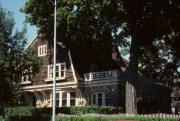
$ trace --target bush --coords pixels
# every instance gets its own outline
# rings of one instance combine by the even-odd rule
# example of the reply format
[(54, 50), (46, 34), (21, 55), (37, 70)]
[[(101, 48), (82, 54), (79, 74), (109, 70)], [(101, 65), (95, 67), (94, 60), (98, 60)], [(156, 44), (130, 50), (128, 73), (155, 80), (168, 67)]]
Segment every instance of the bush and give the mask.
[(3, 117), (1, 115), (0, 117), (0, 121), (4, 121)]
[[(9, 121), (36, 121), (36, 119), (40, 121), (44, 121), (44, 117), (47, 121), (50, 119), (52, 112), (52, 108), (44, 108), (26, 107), (8, 107), (10, 108), (5, 108), (5, 119)], [(75, 107), (66, 107), (56, 108), (56, 114), (63, 113), (63, 114), (76, 115), (91, 113), (106, 114), (110, 114), (119, 113), (121, 109), (109, 106), (101, 106), (103, 107), (95, 106), (87, 106), (77, 107), (73, 106)]]
[(5, 119), (8, 121), (50, 121), (48, 120), (43, 120), (46, 116), (46, 118), (50, 116), (46, 115), (43, 115), (43, 110), (44, 112), (43, 108), (27, 107), (11, 107), (9, 108), (5, 108)]
[[(116, 114), (121, 112), (121, 108), (118, 108), (110, 106), (87, 106), (77, 107), (73, 106), (75, 107), (66, 107), (56, 108), (56, 112), (57, 114), (60, 113), (73, 115), (84, 114), (90, 113), (107, 114)], [(52, 108), (43, 108), (27, 107), (11, 107), (9, 108), (5, 108), (5, 115), (6, 117), (15, 116), (20, 116), (18, 117), (25, 116), (31, 116), (45, 114), (51, 114), (52, 112)]]
[(4, 113), (5, 113), (5, 117), (20, 116), (18, 117), (25, 116), (32, 116), (33, 112), (35, 112), (35, 108), (33, 107), (11, 107), (9, 108), (5, 108)]
[(110, 106), (83, 106), (81, 107), (70, 107), (70, 114), (85, 114), (90, 113), (105, 114), (116, 114), (122, 112), (121, 108), (118, 108)]

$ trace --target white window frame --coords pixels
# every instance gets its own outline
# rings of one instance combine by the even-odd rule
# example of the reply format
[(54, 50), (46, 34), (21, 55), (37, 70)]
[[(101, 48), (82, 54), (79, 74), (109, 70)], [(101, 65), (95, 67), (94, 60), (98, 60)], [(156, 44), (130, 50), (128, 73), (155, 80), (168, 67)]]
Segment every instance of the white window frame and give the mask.
[[(29, 76), (31, 76), (32, 79), (32, 75), (25, 75), (23, 77), (22, 75), (21, 84), (31, 84), (31, 82), (29, 78)], [(24, 73), (28, 71), (26, 69), (26, 71)]]
[[(66, 78), (66, 63), (64, 62), (62, 63), (58, 63), (56, 64), (56, 68), (59, 68), (55, 70), (57, 71), (55, 72), (58, 72), (58, 77), (56, 73), (56, 79), (58, 80), (62, 80)], [(48, 65), (48, 69), (47, 78), (45, 81), (52, 81), (53, 79), (53, 73), (51, 78), (50, 76), (50, 72), (54, 73), (53, 72), (53, 65), (51, 64), (52, 65)], [(64, 66), (64, 70), (61, 70), (61, 67)], [(64, 74), (64, 76), (62, 76), (62, 71)], [(52, 67), (52, 70), (49, 69)]]
[[(67, 103), (66, 101), (66, 106), (64, 107), (68, 107), (72, 105), (70, 105), (70, 99), (71, 101), (70, 95), (71, 91), (69, 92), (63, 91), (59, 91), (55, 93), (58, 94), (59, 94), (59, 99), (56, 100), (59, 100), (59, 105), (57, 106), (56, 104), (56, 107), (62, 107), (62, 103), (63, 99), (62, 98), (62, 94), (65, 93), (67, 94), (66, 99)], [(77, 94), (78, 93), (74, 92), (76, 94), (75, 101), (75, 106), (77, 106)], [(50, 94), (51, 105), (52, 107), (52, 94)], [(74, 98), (73, 97), (73, 99), (74, 99)]]
[[(102, 105), (101, 106), (107, 105), (106, 104), (106, 93), (102, 92), (96, 92), (92, 94), (91, 95), (91, 104), (93, 105), (99, 105), (98, 102), (98, 97), (99, 99), (98, 94), (102, 94)], [(95, 104), (93, 102), (93, 97), (95, 94)]]
[(46, 56), (47, 54), (47, 45), (40, 45), (42, 46), (38, 46), (38, 57)]
[[(57, 100), (59, 105), (56, 105), (56, 107), (60, 107), (60, 102), (62, 101), (60, 101), (62, 94), (61, 96), (60, 92), (56, 92), (56, 99), (55, 103)], [(51, 92), (50, 97), (50, 104), (52, 107), (53, 103), (53, 94)], [(60, 98), (57, 98), (58, 97)]]

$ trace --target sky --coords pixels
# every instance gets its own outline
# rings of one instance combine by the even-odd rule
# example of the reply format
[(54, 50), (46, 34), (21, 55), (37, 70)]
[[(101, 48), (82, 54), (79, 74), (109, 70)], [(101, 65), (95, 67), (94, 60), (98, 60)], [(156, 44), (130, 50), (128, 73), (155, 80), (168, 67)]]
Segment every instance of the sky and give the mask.
[[(19, 9), (23, 7), (25, 3), (26, 0), (0, 0), (0, 4), (2, 8), (7, 9), (5, 10), (13, 12), (13, 14), (15, 21), (16, 25), (15, 23), (14, 31), (18, 29), (19, 30), (21, 30), (23, 28), (23, 24), (25, 19), (25, 14), (20, 12)], [(26, 24), (27, 26), (27, 30), (26, 37), (29, 41), (35, 36), (37, 32), (37, 28), (34, 26), (29, 25), (31, 24)]]

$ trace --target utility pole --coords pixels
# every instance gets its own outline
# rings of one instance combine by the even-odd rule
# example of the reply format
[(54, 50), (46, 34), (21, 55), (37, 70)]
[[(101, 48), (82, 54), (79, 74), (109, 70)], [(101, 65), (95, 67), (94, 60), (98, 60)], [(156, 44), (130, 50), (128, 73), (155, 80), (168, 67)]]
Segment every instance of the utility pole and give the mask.
[(56, 0), (54, 0), (54, 57), (53, 61), (54, 59), (53, 70), (53, 98), (52, 113), (52, 121), (55, 121), (56, 117)]

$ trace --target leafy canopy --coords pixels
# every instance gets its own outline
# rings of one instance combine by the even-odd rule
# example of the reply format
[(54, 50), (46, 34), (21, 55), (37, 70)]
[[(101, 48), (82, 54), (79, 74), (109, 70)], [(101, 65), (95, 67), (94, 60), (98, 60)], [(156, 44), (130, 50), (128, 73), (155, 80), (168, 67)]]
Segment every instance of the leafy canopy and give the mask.
[[(40, 64), (40, 61), (36, 59), (34, 55), (34, 51), (31, 49), (23, 53), (27, 40), (24, 36), (25, 36), (26, 28), (21, 31), (16, 30), (18, 31), (13, 32), (13, 28), (15, 23), (11, 12), (8, 12), (4, 10), (4, 9), (0, 7), (0, 98), (0, 105), (15, 104), (17, 103), (22, 91), (21, 84), (21, 82), (22, 76), (29, 75), (33, 72), (37, 71), (38, 64)], [(27, 72), (26, 74), (23, 72)]]

